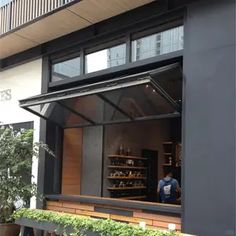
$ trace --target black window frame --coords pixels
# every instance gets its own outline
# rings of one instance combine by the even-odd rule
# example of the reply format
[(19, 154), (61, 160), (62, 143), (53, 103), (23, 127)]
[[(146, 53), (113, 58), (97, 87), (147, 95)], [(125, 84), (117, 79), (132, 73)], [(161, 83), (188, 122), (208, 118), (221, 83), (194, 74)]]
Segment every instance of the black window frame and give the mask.
[[(165, 26), (162, 30), (162, 27), (158, 28), (158, 31), (157, 28), (153, 28), (149, 29), (136, 33), (132, 34), (131, 37), (130, 45), (131, 47), (131, 56), (130, 54), (131, 59), (131, 63), (134, 63), (138, 61), (142, 61), (147, 59), (152, 58), (152, 57), (150, 57), (143, 59), (132, 60), (133, 56), (132, 43), (136, 40), (138, 40), (147, 37), (157, 34), (159, 34), (163, 32), (177, 28), (182, 26), (184, 31), (184, 24), (180, 21), (176, 21), (178, 22), (173, 22), (173, 25), (168, 25), (170, 26), (169, 28), (165, 28)], [(168, 54), (179, 51), (183, 50), (184, 49), (180, 49), (169, 53), (161, 54), (154, 56), (153, 57), (158, 57), (162, 55)], [(158, 42), (160, 42), (159, 39)]]
[[(105, 198), (101, 196), (95, 198), (91, 196), (79, 195), (74, 196), (72, 195), (65, 195), (61, 194), (61, 190), (55, 195), (48, 194), (50, 195), (45, 194), (46, 198), (51, 200), (53, 199), (70, 201), (87, 202), (91, 203), (96, 204), (96, 202), (101, 203), (105, 203), (103, 202), (109, 201), (109, 205), (114, 206), (120, 206), (124, 207), (128, 205), (138, 209), (152, 210), (156, 212), (156, 213), (160, 212), (165, 213), (171, 213), (178, 214), (180, 217), (183, 207), (183, 205), (175, 205), (171, 206), (171, 205), (153, 202), (145, 202), (137, 200), (138, 201), (122, 200), (114, 198)], [(180, 110), (179, 113), (173, 113), (170, 117), (169, 114), (160, 117), (160, 119), (167, 118), (183, 117), (182, 116), (182, 110)], [(41, 95), (37, 95), (28, 99), (30, 100), (34, 100), (38, 98), (39, 96), (39, 104)], [(24, 105), (21, 107), (25, 108), (25, 104), (24, 104), (27, 99), (22, 99)], [(64, 127), (64, 129), (69, 128), (78, 128), (80, 126), (77, 126), (73, 127)], [(181, 64), (182, 58), (177, 64), (181, 67), (182, 62)], [(60, 147), (59, 150), (59, 156), (61, 156), (62, 151)], [(59, 124), (57, 128), (63, 129)], [(84, 89), (85, 88), (90, 85), (84, 85)], [(142, 119), (138, 119), (137, 122), (142, 121)], [(169, 66), (172, 66), (171, 63), (168, 63)], [(184, 89), (184, 85), (183, 84), (182, 89)], [(157, 70), (159, 69), (163, 69), (161, 68), (157, 68)], [(62, 140), (63, 135), (63, 133), (61, 138)], [(50, 122), (52, 121), (48, 120), (50, 124)], [(73, 87), (72, 89), (69, 90), (73, 90)], [(100, 83), (103, 84), (103, 82)], [(57, 92), (54, 93), (57, 94)]]
[[(123, 77), (118, 78), (114, 78), (110, 80), (83, 86), (76, 87), (69, 89), (44, 94), (31, 97), (26, 99), (20, 100), (20, 107), (25, 109), (38, 116), (47, 120), (50, 120), (55, 123), (59, 126), (63, 128), (70, 128), (92, 126), (96, 125), (100, 126), (103, 125), (121, 123), (133, 121), (139, 121), (157, 119), (161, 119), (169, 117), (177, 117), (181, 115), (181, 107), (165, 90), (162, 86), (155, 82), (154, 77), (159, 74), (173, 70), (180, 69), (180, 63), (170, 64), (170, 65), (158, 68), (158, 69)], [(127, 112), (116, 105), (108, 98), (103, 96), (104, 92), (116, 91), (139, 85), (150, 85), (160, 96), (164, 98), (169, 105), (174, 109), (173, 113), (161, 114), (157, 115), (147, 115), (143, 117), (132, 117), (127, 114)], [(91, 96), (95, 95), (106, 103), (111, 105), (118, 111), (125, 115), (126, 119), (122, 121), (121, 120), (115, 121), (109, 121), (100, 123), (98, 122), (94, 122), (91, 117), (87, 117), (86, 114), (81, 114), (80, 111), (77, 111), (67, 105), (63, 104), (64, 101), (70, 99)], [(49, 107), (55, 107), (59, 105), (59, 106), (64, 108), (62, 109), (68, 110), (77, 116), (84, 120), (88, 121), (88, 124), (83, 125), (72, 125), (64, 126), (47, 116), (45, 112), (47, 111)], [(40, 111), (36, 111), (31, 107), (38, 106), (43, 109)]]
[[(81, 64), (83, 65), (84, 61), (82, 55), (85, 55), (85, 50), (87, 47), (94, 46), (110, 41), (114, 41), (121, 36), (124, 36), (126, 41), (126, 53), (127, 63), (123, 65), (87, 74), (83, 74), (76, 79), (57, 82), (50, 82), (49, 78), (47, 81), (47, 91), (57, 91), (66, 88), (71, 88), (76, 85), (82, 85), (104, 80), (112, 77), (109, 76), (119, 76), (125, 74), (132, 74), (149, 70), (173, 63), (178, 62), (182, 65), (183, 57), (183, 50), (142, 60), (135, 62), (131, 62), (131, 36), (142, 32), (142, 34), (149, 34), (150, 31), (155, 32), (167, 30), (173, 26), (184, 25), (185, 9), (181, 8), (176, 10), (170, 11), (166, 14), (166, 13), (161, 14), (156, 18), (151, 17), (142, 21), (133, 23), (122, 28), (125, 28), (121, 30), (112, 29), (98, 35), (96, 35), (96, 26), (94, 26), (94, 34), (90, 32), (87, 34), (86, 41), (83, 36), (81, 40), (75, 35), (80, 42), (76, 43), (72, 40), (73, 44), (73, 48), (77, 47), (81, 55)], [(47, 64), (47, 68), (44, 70), (48, 71), (50, 67), (50, 63), (46, 64), (47, 60), (58, 57), (58, 48), (55, 48), (56, 44), (51, 46), (51, 52), (45, 54), (45, 65)], [(136, 203), (140, 205), (140, 209), (145, 209), (147, 204), (151, 208), (157, 204), (154, 203), (148, 204), (140, 202)], [(158, 204), (157, 208), (157, 212), (167, 212), (166, 206)], [(66, 52), (71, 51), (71, 46), (62, 46), (61, 54), (66, 54)], [(87, 201), (95, 204), (95, 200), (85, 196), (84, 197), (78, 196), (78, 198), (84, 198), (86, 203)], [(65, 200), (58, 190), (58, 194), (54, 196), (56, 200), (62, 199)], [(130, 206), (131, 202), (126, 200), (124, 205), (124, 201), (122, 201), (121, 206)], [(174, 213), (175, 211), (175, 206), (169, 206), (169, 212)], [(178, 214), (181, 215), (183, 208), (183, 203), (178, 210)], [(111, 198), (111, 206), (116, 205)], [(106, 199), (99, 198), (100, 202), (106, 201)], [(77, 35), (82, 37), (83, 30)], [(75, 200), (72, 196), (68, 196), (68, 200), (72, 199)], [(40, 169), (42, 172), (44, 167), (42, 164)], [(42, 189), (43, 182), (39, 183), (39, 184)], [(46, 126), (43, 126), (42, 130), (46, 130)], [(61, 42), (59, 42), (59, 46), (61, 46)], [(184, 91), (184, 84), (183, 86), (183, 93)], [(46, 121), (45, 125), (49, 123)], [(43, 194), (46, 194), (45, 190)], [(55, 193), (57, 192), (51, 191)]]
[[(64, 54), (66, 55), (60, 56), (60, 54), (55, 58), (51, 58), (50, 63), (50, 82), (54, 83), (58, 81), (52, 81), (53, 73), (53, 66), (57, 64), (65, 62), (69, 60), (72, 60), (76, 58), (80, 58), (80, 63), (78, 65), (80, 68), (80, 74), (77, 76), (81, 76), (82, 75), (81, 68), (81, 52), (79, 51), (73, 51), (75, 52)], [(61, 80), (64, 81), (68, 79), (66, 79)], [(75, 77), (77, 77), (76, 75)]]
[[(115, 35), (110, 34), (109, 36), (104, 39), (99, 40), (87, 40), (89, 41), (77, 45), (72, 48), (68, 48), (50, 55), (50, 62), (49, 67), (51, 72), (52, 66), (52, 62), (62, 60), (70, 56), (70, 52), (72, 54), (79, 51), (80, 57), (80, 75), (75, 77), (71, 79), (67, 79), (59, 81), (51, 81), (52, 77), (50, 72), (49, 87), (54, 88), (58, 86), (70, 84), (70, 83), (81, 82), (85, 85), (88, 81), (88, 79), (105, 74), (128, 69), (137, 66), (149, 64), (156, 61), (162, 61), (164, 57), (168, 59), (176, 57), (176, 55), (181, 56), (183, 55), (182, 50), (180, 50), (166, 54), (155, 56), (153, 58), (149, 58), (136, 61), (132, 61), (132, 41), (136, 39), (165, 31), (180, 26), (185, 26), (182, 18), (179, 19), (176, 19), (153, 26), (153, 25), (137, 28), (132, 29), (127, 33), (113, 34)], [(120, 45), (121, 44), (126, 44), (126, 63), (121, 65), (100, 70), (88, 73), (85, 73), (85, 59), (86, 55), (92, 53), (100, 51), (111, 47)]]

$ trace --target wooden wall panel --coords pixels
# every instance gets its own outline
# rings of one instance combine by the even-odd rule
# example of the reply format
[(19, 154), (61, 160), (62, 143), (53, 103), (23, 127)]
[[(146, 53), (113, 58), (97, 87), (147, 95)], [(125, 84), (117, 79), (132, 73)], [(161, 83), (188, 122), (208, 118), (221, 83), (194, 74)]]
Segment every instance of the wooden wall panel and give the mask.
[(81, 169), (82, 147), (82, 129), (76, 128), (72, 128), (74, 129), (66, 129), (64, 130), (63, 151), (63, 157), (62, 178), (62, 194), (80, 194), (81, 182)]
[[(175, 224), (178, 231), (181, 231), (181, 218), (178, 216), (174, 216), (170, 214), (163, 213), (152, 214), (154, 213), (145, 213), (139, 209), (128, 209), (128, 210), (132, 212), (131, 216), (126, 216), (119, 214), (121, 209), (127, 212), (127, 208), (117, 207), (112, 207), (107, 205), (91, 204), (87, 204), (75, 202), (59, 201), (47, 201), (46, 208), (48, 210), (62, 212), (75, 214), (84, 216), (100, 218), (105, 218), (128, 223), (138, 225), (140, 221), (146, 222), (147, 227), (154, 228), (163, 229), (167, 229), (169, 223)], [(103, 212), (100, 211), (104, 208), (105, 211)], [(110, 207), (111, 212), (107, 211)], [(117, 213), (114, 213), (114, 210), (117, 210)], [(95, 210), (99, 208), (99, 212)]]

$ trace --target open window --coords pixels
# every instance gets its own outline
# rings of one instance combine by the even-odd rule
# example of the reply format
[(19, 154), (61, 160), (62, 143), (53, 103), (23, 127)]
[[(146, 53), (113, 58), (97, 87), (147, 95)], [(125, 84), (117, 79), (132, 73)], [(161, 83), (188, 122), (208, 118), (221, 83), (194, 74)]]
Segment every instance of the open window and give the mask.
[(19, 101), (21, 107), (45, 119), (52, 121), (64, 129), (62, 188), (62, 194), (91, 195), (95, 196), (127, 199), (134, 200), (157, 201), (157, 182), (162, 177), (166, 167), (171, 168), (180, 183), (181, 155), (181, 113), (182, 91), (182, 73), (180, 64), (173, 64), (158, 69), (88, 85), (40, 95)]
[[(153, 119), (164, 116), (173, 116), (180, 114), (181, 108), (180, 104), (181, 100), (181, 90), (176, 92), (175, 86), (180, 86), (181, 73), (179, 66), (175, 64), (157, 70), (111, 80), (108, 81), (61, 91), (44, 94), (20, 101), (20, 106), (43, 118), (53, 121), (64, 128), (79, 127), (91, 125), (102, 125), (123, 122), (145, 120)], [(166, 81), (171, 81), (170, 83)]]

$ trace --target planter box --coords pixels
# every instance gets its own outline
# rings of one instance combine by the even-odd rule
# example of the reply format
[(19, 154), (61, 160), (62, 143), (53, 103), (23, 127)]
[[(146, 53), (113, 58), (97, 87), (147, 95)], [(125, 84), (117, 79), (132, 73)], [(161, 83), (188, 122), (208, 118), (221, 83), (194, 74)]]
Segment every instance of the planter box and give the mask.
[[(69, 234), (73, 232), (72, 228), (70, 227), (59, 226), (53, 223), (49, 222), (40, 222), (26, 218), (17, 219), (15, 223), (21, 226), (23, 226), (31, 228), (40, 230), (47, 231), (50, 233), (56, 232), (59, 234), (61, 234), (65, 229), (66, 231), (66, 233)], [(86, 234), (88, 236), (99, 236), (99, 234), (97, 233), (87, 231)], [(11, 235), (7, 235), (5, 236), (9, 236)], [(1, 233), (0, 235), (2, 236)]]
[(0, 236), (18, 236), (20, 231), (20, 226), (15, 224), (8, 223), (6, 224), (0, 224)]
[[(40, 222), (26, 218), (22, 218), (17, 220), (16, 219), (16, 224), (21, 225), (19, 226), (24, 226), (35, 229), (47, 231), (50, 233), (52, 233), (56, 231), (58, 234), (62, 233), (65, 229), (65, 227), (63, 226), (59, 226), (53, 223), (49, 222)], [(95, 233), (90, 231), (87, 231), (86, 234), (86, 236), (99, 236), (99, 233)], [(67, 227), (66, 229), (66, 233), (69, 234), (73, 232), (71, 227)], [(184, 236), (192, 236), (194, 235), (185, 234), (181, 234)], [(9, 235), (5, 235), (7, 236), (11, 236), (10, 233)], [(1, 232), (0, 235), (1, 236), (2, 236)], [(3, 236), (5, 236), (4, 234)]]

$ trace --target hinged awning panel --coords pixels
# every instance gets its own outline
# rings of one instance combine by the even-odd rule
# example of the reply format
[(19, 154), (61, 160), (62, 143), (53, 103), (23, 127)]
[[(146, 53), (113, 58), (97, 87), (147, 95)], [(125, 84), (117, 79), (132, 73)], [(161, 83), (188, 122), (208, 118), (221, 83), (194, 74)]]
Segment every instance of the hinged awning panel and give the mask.
[(178, 64), (163, 67), (157, 70), (133, 75), (85, 86), (83, 86), (52, 93), (44, 94), (26, 99), (20, 101), (20, 106), (43, 118), (50, 120), (63, 127), (81, 127), (91, 125), (99, 125), (110, 124), (120, 122), (136, 121), (168, 116), (175, 116), (180, 114), (181, 107), (180, 107), (182, 96), (182, 75)]

